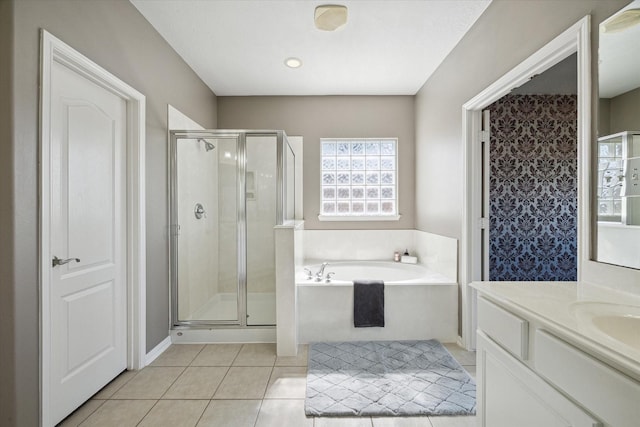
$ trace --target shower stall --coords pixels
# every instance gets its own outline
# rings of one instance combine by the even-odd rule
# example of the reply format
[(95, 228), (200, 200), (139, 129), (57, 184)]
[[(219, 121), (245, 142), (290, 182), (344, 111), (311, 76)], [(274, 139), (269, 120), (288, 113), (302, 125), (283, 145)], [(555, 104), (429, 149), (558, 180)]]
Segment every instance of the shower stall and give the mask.
[(171, 320), (173, 329), (266, 327), (276, 325), (275, 292), (276, 275), (275, 266), (274, 227), (294, 218), (294, 153), (283, 131), (225, 130), (170, 131), (170, 230)]

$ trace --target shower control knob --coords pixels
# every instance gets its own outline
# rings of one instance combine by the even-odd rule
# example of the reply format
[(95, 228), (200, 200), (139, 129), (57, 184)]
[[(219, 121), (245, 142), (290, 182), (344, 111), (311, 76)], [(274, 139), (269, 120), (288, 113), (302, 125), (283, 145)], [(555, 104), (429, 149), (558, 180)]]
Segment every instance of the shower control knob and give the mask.
[(202, 219), (204, 216), (206, 219), (206, 212), (202, 204), (198, 203), (195, 206), (194, 210), (194, 214), (197, 220), (198, 219)]

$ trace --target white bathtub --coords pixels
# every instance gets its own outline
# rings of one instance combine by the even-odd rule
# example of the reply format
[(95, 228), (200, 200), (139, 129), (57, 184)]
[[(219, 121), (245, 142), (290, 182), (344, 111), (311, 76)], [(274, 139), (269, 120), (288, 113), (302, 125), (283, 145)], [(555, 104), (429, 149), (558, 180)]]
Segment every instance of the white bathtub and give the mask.
[[(324, 269), (324, 277), (329, 272), (336, 272), (330, 283), (317, 282), (313, 279), (308, 279), (302, 268), (296, 275), (298, 328), (298, 340), (302, 343), (321, 341), (400, 340), (428, 339), (435, 338), (443, 342), (456, 342), (458, 315), (457, 307), (458, 287), (456, 282), (419, 264), (415, 265), (381, 261), (348, 261), (330, 262)], [(385, 284), (385, 328), (354, 328), (353, 323), (353, 280), (383, 280)], [(310, 263), (305, 266), (315, 274), (320, 267), (320, 263)]]

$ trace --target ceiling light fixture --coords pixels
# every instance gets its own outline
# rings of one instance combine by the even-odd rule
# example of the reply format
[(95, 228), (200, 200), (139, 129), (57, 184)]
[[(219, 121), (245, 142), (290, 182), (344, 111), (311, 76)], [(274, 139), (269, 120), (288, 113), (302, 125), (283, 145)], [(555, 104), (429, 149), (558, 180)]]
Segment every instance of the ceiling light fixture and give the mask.
[(334, 31), (344, 26), (347, 22), (348, 14), (348, 10), (346, 6), (338, 5), (322, 5), (315, 8), (314, 20), (316, 28), (325, 31)]
[(604, 33), (614, 33), (623, 31), (627, 29), (636, 25), (640, 24), (640, 8), (635, 8), (633, 9), (629, 9), (623, 12), (602, 24), (601, 25), (602, 29)]
[(302, 66), (302, 62), (299, 58), (293, 57), (288, 57), (284, 62), (287, 67), (292, 68), (298, 68)]

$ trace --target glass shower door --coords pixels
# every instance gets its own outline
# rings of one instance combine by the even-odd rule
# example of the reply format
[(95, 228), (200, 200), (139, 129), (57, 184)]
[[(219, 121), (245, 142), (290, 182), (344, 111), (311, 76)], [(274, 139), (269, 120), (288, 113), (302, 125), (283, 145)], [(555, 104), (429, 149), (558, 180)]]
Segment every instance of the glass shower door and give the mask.
[(174, 304), (173, 323), (187, 324), (206, 323), (239, 323), (238, 212), (238, 198), (240, 183), (237, 162), (239, 139), (237, 135), (226, 137), (212, 137), (206, 134), (198, 135), (172, 139), (172, 166), (174, 170), (172, 185), (172, 232), (173, 245), (172, 280), (177, 284), (172, 291), (178, 304)]

